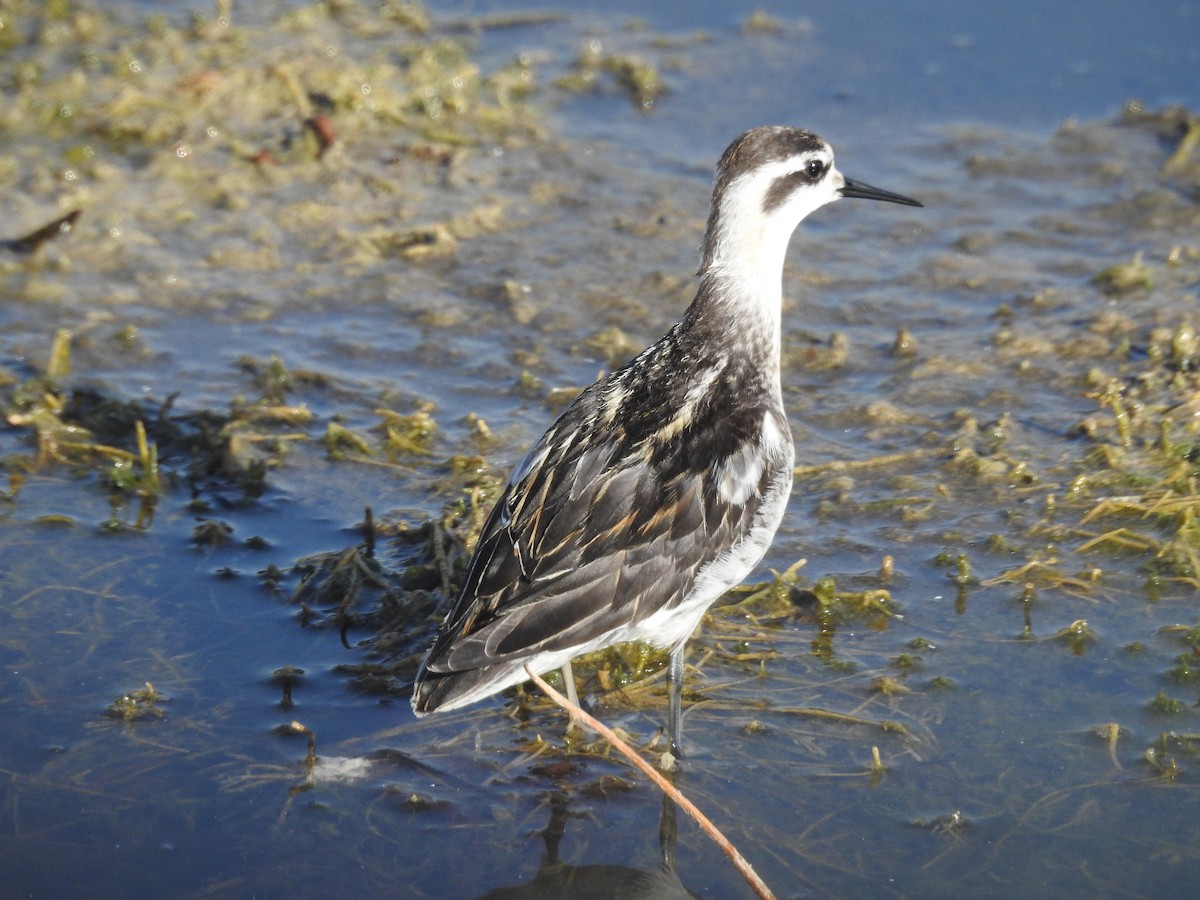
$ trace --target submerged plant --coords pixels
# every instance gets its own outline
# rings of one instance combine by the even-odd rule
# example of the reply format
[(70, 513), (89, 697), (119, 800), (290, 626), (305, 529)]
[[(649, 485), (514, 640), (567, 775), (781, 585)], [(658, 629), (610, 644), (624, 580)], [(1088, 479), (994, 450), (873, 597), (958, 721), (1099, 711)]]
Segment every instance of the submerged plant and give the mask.
[(155, 689), (151, 683), (147, 682), (144, 687), (124, 694), (107, 707), (106, 712), (108, 716), (128, 721), (135, 721), (147, 718), (161, 718), (167, 713), (162, 704), (168, 702), (170, 698)]

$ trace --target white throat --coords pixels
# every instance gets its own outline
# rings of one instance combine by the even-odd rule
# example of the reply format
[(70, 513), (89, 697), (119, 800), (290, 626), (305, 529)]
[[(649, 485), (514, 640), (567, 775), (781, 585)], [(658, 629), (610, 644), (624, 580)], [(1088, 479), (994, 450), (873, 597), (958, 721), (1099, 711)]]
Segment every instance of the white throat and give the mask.
[(764, 200), (771, 185), (791, 170), (787, 161), (763, 167), (732, 182), (719, 200), (719, 211), (710, 251), (702, 277), (715, 279), (720, 291), (731, 299), (738, 318), (750, 316), (766, 327), (771, 338), (778, 340), (784, 262), (791, 237), (797, 226), (809, 213), (838, 198), (838, 191), (845, 180), (832, 168), (820, 182), (796, 190), (782, 204), (764, 212)]

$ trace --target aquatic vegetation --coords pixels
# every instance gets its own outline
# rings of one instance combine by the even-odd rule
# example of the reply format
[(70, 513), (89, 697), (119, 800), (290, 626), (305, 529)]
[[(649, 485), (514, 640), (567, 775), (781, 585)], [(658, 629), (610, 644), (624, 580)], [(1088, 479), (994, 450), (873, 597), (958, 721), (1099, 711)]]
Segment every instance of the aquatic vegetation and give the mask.
[(161, 718), (167, 714), (162, 705), (171, 699), (155, 689), (151, 683), (147, 682), (144, 687), (124, 694), (107, 707), (106, 712), (108, 716), (130, 722), (150, 718)]
[(289, 665), (285, 665), (274, 670), (271, 674), (269, 682), (279, 687), (282, 693), (279, 705), (286, 712), (293, 707), (292, 692), (295, 687), (302, 683), (305, 673), (305, 669)]
[(606, 51), (599, 41), (592, 40), (585, 43), (574, 64), (573, 71), (560, 77), (555, 84), (563, 90), (575, 92), (594, 91), (602, 89), (606, 75), (617, 89), (626, 94), (637, 107), (643, 110), (651, 110), (666, 91), (658, 67), (632, 54)]
[(1186, 711), (1188, 705), (1182, 701), (1168, 697), (1164, 692), (1160, 691), (1152, 701), (1148, 705), (1150, 709), (1154, 712), (1166, 715), (1178, 715)]
[(1075, 655), (1082, 655), (1090, 644), (1098, 643), (1098, 637), (1085, 620), (1079, 619), (1062, 628), (1054, 635), (1055, 639), (1067, 645)]
[[(152, 515), (155, 500), (163, 492), (156, 444), (148, 439), (145, 422), (150, 412), (137, 406), (114, 401), (96, 402), (98, 398), (86, 391), (69, 394), (65, 387), (71, 371), (70, 354), (71, 332), (60, 329), (55, 335), (44, 372), (13, 386), (4, 403), (5, 418), (9, 425), (28, 431), (34, 440), (37, 455), (11, 454), (2, 461), (14, 479), (20, 474), (27, 475), (51, 464), (99, 469), (111, 491), (141, 498), (139, 524), (145, 524)], [(106, 441), (121, 438), (132, 447), (128, 450)], [(97, 432), (103, 434), (106, 440), (97, 440)]]
[[(236, 484), (249, 499), (261, 494), (267, 470), (281, 462), (289, 442), (309, 440), (309, 434), (281, 429), (312, 423), (313, 415), (303, 407), (280, 405), (291, 379), (278, 359), (262, 370), (268, 374), (259, 400), (232, 399), (230, 414), (223, 415), (204, 410), (191, 413), (173, 413), (175, 394), (161, 404), (108, 397), (89, 386), (72, 386), (70, 356), (71, 334), (64, 330), (56, 334), (44, 373), (10, 386), (6, 397), (0, 397), (8, 424), (29, 434), (36, 454), (10, 453), (0, 461), (12, 473), (28, 474), (54, 467), (93, 473), (114, 496), (130, 495), (140, 500), (137, 527), (150, 527), (155, 503), (171, 484), (185, 482), (198, 491), (204, 486)], [(258, 371), (250, 362), (243, 360), (243, 369)]]
[(434, 408), (432, 404), (426, 404), (414, 412), (403, 414), (389, 410), (377, 410), (383, 421), (381, 427), (385, 435), (385, 447), (390, 456), (412, 455), (429, 456), (432, 451), (432, 444), (438, 429), (437, 424), (432, 415)]
[[(686, 297), (688, 252), (704, 224), (683, 197), (699, 190), (695, 172), (612, 170), (555, 131), (540, 110), (554, 104), (671, 103), (672, 63), (701, 44), (627, 32), (606, 38), (587, 61), (573, 36), (556, 59), (536, 50), (484, 65), (474, 45), (499, 19), (438, 20), (416, 4), (343, 2), (291, 6), (284, 18), (260, 25), (226, 3), (193, 18), (173, 10), (133, 23), (99, 3), (4, 4), (0, 181), (22, 221), (0, 233), (0, 285), (14, 321), (0, 361), (0, 512), (4, 611), (35, 623), (4, 630), (14, 672), (35, 656), (34, 632), (78, 655), (90, 676), (120, 623), (148, 644), (167, 565), (193, 570), (187, 598), (292, 616), (313, 654), (247, 644), (250, 694), (187, 707), (194, 739), (177, 740), (184, 716), (155, 689), (87, 696), (86, 715), (153, 725), (162, 753), (189, 750), (223, 791), (242, 791), (293, 860), (308, 838), (358, 848), (359, 799), (329, 792), (335, 778), (368, 775), (378, 790), (367, 816), (371, 834), (408, 837), (392, 815), (470, 828), (484, 846), (540, 827), (519, 804), (553, 788), (626, 812), (643, 804), (602, 742), (572, 731), (536, 691), (513, 690), (503, 707), (424, 729), (363, 735), (366, 753), (317, 756), (314, 729), (279, 712), (346, 685), (355, 713), (404, 695), (506, 473), (537, 422), (599, 371), (622, 364)], [(889, 791), (877, 847), (893, 848), (887, 827), (913, 820), (918, 841), (971, 846), (987, 830), (990, 856), (971, 855), (972, 871), (1008, 863), (993, 826), (1006, 817), (1016, 838), (1090, 837), (1123, 818), (1125, 799), (1151, 791), (1163, 808), (1193, 790), (1200, 742), (1190, 724), (1200, 671), (1198, 634), (1200, 382), (1197, 116), (1192, 111), (1130, 109), (1117, 122), (1069, 123), (1047, 142), (958, 128), (921, 142), (912, 170), (979, 191), (926, 228), (891, 233), (878, 295), (861, 289), (836, 245), (813, 241), (816, 263), (796, 256), (788, 281), (785, 387), (801, 447), (789, 523), (759, 581), (734, 590), (707, 616), (688, 664), (688, 714), (715, 737), (697, 779), (744, 771), (772, 786), (752, 827), (787, 862), (872, 870), (847, 821), (816, 815), (792, 827), (838, 778), (837, 807), (879, 806), (876, 779)], [(634, 644), (577, 663), (583, 694), (645, 753), (659, 752), (664, 655)], [(13, 833), (53, 833), (28, 816), (36, 789), (81, 796), (99, 768), (82, 745), (48, 749), (39, 782), (14, 774)], [(147, 679), (190, 698), (204, 659), (190, 653), (176, 681), (124, 658), (117, 685)], [(1181, 819), (1162, 817), (1152, 841), (1164, 860), (1194, 862)], [(30, 710), (62, 709), (47, 669), (27, 681)], [(464, 765), (493, 779), (476, 794), (430, 783)], [(792, 23), (751, 15), (752, 47), (765, 52)], [(119, 809), (154, 762), (94, 805)], [(90, 729), (148, 747), (143, 724)], [(232, 744), (222, 721), (232, 707), (253, 724)], [(1009, 742), (1015, 707), (1032, 712), (1020, 748)], [(216, 350), (191, 346), (191, 324), (209, 323)], [(1014, 217), (993, 229), (981, 211), (996, 200)], [(432, 383), (457, 366), (467, 389)], [(1091, 680), (1058, 688), (1064, 666)], [(30, 545), (73, 558), (34, 558)]]
[(1116, 264), (1103, 270), (1095, 276), (1094, 280), (1107, 293), (1118, 296), (1140, 290), (1148, 290), (1154, 287), (1153, 271), (1143, 262), (1143, 254), (1139, 252), (1130, 261)]

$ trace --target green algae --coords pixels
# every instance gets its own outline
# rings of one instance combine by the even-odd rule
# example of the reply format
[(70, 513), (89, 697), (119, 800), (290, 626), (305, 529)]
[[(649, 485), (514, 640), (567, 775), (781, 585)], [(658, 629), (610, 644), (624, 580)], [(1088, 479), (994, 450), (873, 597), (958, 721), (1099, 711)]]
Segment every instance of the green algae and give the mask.
[(146, 719), (156, 719), (164, 717), (167, 713), (163, 705), (171, 699), (161, 692), (156, 690), (151, 683), (147, 682), (144, 687), (128, 692), (117, 699), (107, 707), (106, 714), (110, 717), (130, 722)]

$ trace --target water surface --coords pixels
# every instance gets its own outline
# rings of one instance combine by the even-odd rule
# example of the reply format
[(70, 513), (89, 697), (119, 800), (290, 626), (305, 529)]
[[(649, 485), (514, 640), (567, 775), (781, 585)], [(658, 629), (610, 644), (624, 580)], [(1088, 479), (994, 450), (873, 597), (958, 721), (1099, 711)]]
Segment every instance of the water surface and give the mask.
[[(79, 227), (34, 255), (0, 258), (0, 371), (9, 408), (22, 384), (43, 374), (56, 330), (73, 333), (63, 397), (101, 396), (160, 422), (165, 491), (152, 504), (119, 490), (96, 460), (37, 463), (29, 427), (0, 430), (10, 483), (0, 501), (0, 768), (6, 777), (0, 859), (20, 895), (203, 896), (471, 896), (566, 875), (606, 886), (661, 869), (658, 796), (615, 759), (561, 753), (562, 717), (547, 710), (522, 719), (511, 696), (416, 723), (406, 701), (407, 644), (373, 645), (371, 591), (343, 635), (331, 606), (293, 602), (305, 559), (358, 546), (365, 506), (387, 527), (417, 527), (469, 493), (446, 461), (475, 455), (500, 476), (552, 419), (558, 389), (577, 388), (666, 329), (689, 301), (714, 160), (734, 133), (763, 121), (808, 125), (830, 138), (850, 176), (921, 198), (924, 211), (848, 202), (818, 212), (796, 235), (785, 279), (785, 392), (801, 467), (789, 512), (759, 576), (802, 560), (793, 609), (715, 619), (696, 640), (684, 787), (783, 896), (1113, 894), (1163, 897), (1194, 883), (1196, 586), (1187, 497), (1195, 444), (1196, 160), (1163, 169), (1181, 139), (1177, 120), (1121, 110), (1199, 103), (1192, 6), (1173, 4), (1129, 19), (1118, 6), (1079, 5), (1051, 19), (1040, 7), (882, 9), (769, 6), (757, 29), (739, 4), (563, 10), (502, 25), (512, 5), (433, 5), (428, 33), (349, 4), (335, 15), (281, 4), (234, 12), (242, 38), (189, 25), (193, 6), (146, 3), (85, 8), (63, 20), (24, 9), (11, 16), (22, 39), (5, 46), (2, 182), (3, 238), (15, 238), (78, 206)], [(675, 850), (678, 881), (702, 897), (749, 895), (706, 838), (685, 821)], [(215, 415), (253, 437), (258, 478), (198, 469), (186, 440)], [(583, 53), (651, 62), (667, 89), (642, 103), (608, 70), (582, 93), (558, 83)], [(827, 576), (844, 592), (887, 589), (889, 616), (840, 606), (821, 630), (806, 590)], [(284, 62), (332, 120), (339, 145), (321, 160), (277, 68)], [(666, 709), (599, 695), (599, 714), (648, 745)], [(416, 453), (384, 449), (383, 413), (431, 415), (437, 428)], [(165, 697), (137, 720), (107, 710), (148, 683)], [(377, 558), (398, 583), (415, 545), (380, 537)], [(331, 423), (363, 436), (371, 455), (327, 450)], [(239, 411), (302, 404), (312, 417), (250, 420)], [(1141, 255), (1129, 287), (1094, 278)], [(375, 682), (339, 668), (391, 662)], [(405, 93), (421, 72), (432, 72), (434, 95)], [(131, 450), (129, 429), (97, 436)], [(301, 669), (284, 704), (283, 666)]]

